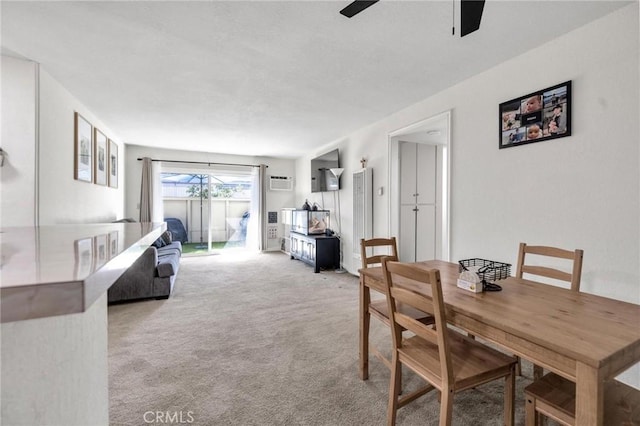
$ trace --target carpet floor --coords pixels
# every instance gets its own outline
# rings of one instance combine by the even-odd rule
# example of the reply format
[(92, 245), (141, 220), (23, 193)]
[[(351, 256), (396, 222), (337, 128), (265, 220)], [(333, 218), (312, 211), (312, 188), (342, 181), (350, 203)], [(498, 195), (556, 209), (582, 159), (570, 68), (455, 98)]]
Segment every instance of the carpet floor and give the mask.
[[(109, 306), (109, 368), (110, 424), (115, 426), (161, 424), (226, 425), (385, 425), (390, 373), (383, 364), (371, 356), (369, 381), (360, 381), (358, 373), (358, 281), (356, 276), (325, 271), (314, 275), (312, 268), (281, 253), (250, 254), (240, 252), (209, 256), (183, 258), (172, 296), (167, 300), (154, 300)], [(495, 381), (455, 396), (453, 425), (503, 425), (503, 381)], [(432, 392), (398, 411), (398, 425), (438, 425), (439, 408), (436, 394)], [(530, 383), (530, 365), (524, 362), (524, 375), (516, 380), (516, 425), (524, 425), (523, 387)], [(374, 319), (371, 323), (371, 342), (380, 348), (390, 348), (390, 335), (386, 327)], [(403, 389), (416, 389), (423, 382), (406, 370), (403, 377)]]

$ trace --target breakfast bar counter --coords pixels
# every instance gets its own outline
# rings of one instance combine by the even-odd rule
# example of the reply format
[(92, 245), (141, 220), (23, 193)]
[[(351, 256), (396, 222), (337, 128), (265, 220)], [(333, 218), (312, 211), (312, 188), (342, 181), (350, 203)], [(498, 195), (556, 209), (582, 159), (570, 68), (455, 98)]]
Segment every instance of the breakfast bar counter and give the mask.
[(12, 227), (0, 229), (0, 316), (1, 323), (84, 312), (99, 298), (103, 295), (121, 274), (159, 237), (166, 227), (166, 223), (109, 223), (103, 224), (59, 225), (32, 227)]

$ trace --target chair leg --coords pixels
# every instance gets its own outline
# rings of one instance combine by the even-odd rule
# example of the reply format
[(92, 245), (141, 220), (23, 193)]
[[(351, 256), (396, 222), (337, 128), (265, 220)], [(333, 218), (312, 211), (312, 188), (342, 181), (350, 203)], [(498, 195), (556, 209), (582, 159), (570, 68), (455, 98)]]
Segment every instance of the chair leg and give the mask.
[(440, 392), (441, 396), (440, 409), (440, 419), (439, 426), (451, 426), (452, 420), (453, 402), (454, 396), (453, 392), (445, 388)]
[[(397, 379), (397, 394), (398, 396), (402, 395), (402, 365), (399, 361), (398, 363), (399, 367), (399, 371)], [(389, 331), (391, 334), (391, 330), (389, 327)]]
[(526, 395), (525, 408), (525, 426), (536, 426), (538, 422), (539, 415), (537, 413), (535, 409), (535, 400), (532, 396)]
[(400, 390), (400, 380), (402, 372), (401, 365), (397, 357), (397, 353), (394, 352), (391, 363), (391, 373), (389, 395), (387, 418), (387, 422), (388, 426), (395, 426), (397, 409), (398, 409), (398, 394)]
[(507, 426), (513, 426), (515, 421), (515, 407), (514, 409), (515, 401), (515, 366), (512, 366), (511, 370), (509, 375), (505, 377), (504, 390), (504, 424)]
[[(538, 426), (545, 426), (547, 423), (547, 417), (537, 412), (534, 406), (535, 415), (534, 413), (535, 425)], [(533, 377), (534, 381), (541, 379), (544, 375), (544, 371), (543, 367), (533, 364)]]
[(517, 363), (515, 372), (517, 376), (522, 376), (521, 359), (519, 356), (516, 356), (517, 360)]
[(363, 381), (368, 379), (369, 338), (370, 320), (369, 306), (370, 302), (370, 289), (364, 285), (363, 277), (361, 275), (360, 280), (360, 360), (360, 377)]

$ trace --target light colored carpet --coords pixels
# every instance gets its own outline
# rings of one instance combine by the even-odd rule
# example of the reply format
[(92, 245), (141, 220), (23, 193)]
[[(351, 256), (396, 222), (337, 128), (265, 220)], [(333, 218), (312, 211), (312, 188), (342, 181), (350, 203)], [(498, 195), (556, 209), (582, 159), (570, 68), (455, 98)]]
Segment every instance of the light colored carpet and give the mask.
[[(314, 275), (312, 268), (281, 253), (227, 255), (183, 258), (173, 294), (170, 299), (109, 306), (109, 366), (110, 420), (112, 425), (174, 424), (220, 425), (385, 425), (389, 370), (371, 356), (369, 381), (360, 381), (358, 373), (358, 282), (355, 276), (325, 271)], [(453, 425), (502, 425), (502, 380), (456, 395)], [(398, 425), (437, 425), (439, 409), (437, 395), (433, 392), (399, 410)], [(389, 330), (372, 318), (372, 340), (378, 347), (390, 348)], [(520, 376), (517, 380), (516, 425), (524, 425), (523, 387), (531, 380)], [(403, 376), (405, 389), (417, 388), (422, 382), (408, 371)], [(525, 362), (525, 375), (530, 377), (530, 366)]]

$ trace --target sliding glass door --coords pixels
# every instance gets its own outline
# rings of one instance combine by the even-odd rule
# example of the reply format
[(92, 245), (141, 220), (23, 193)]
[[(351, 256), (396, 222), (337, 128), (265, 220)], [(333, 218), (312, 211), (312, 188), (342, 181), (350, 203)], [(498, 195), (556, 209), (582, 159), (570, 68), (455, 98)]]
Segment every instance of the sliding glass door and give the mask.
[(252, 244), (247, 243), (247, 237), (252, 224), (252, 203), (253, 193), (256, 189), (251, 167), (235, 167), (233, 168), (205, 170), (197, 169), (186, 170), (182, 168), (162, 173), (162, 184), (165, 219), (174, 218), (182, 222), (186, 231), (187, 241), (183, 243), (185, 256), (191, 253), (199, 254), (214, 253), (224, 249), (255, 249)]

